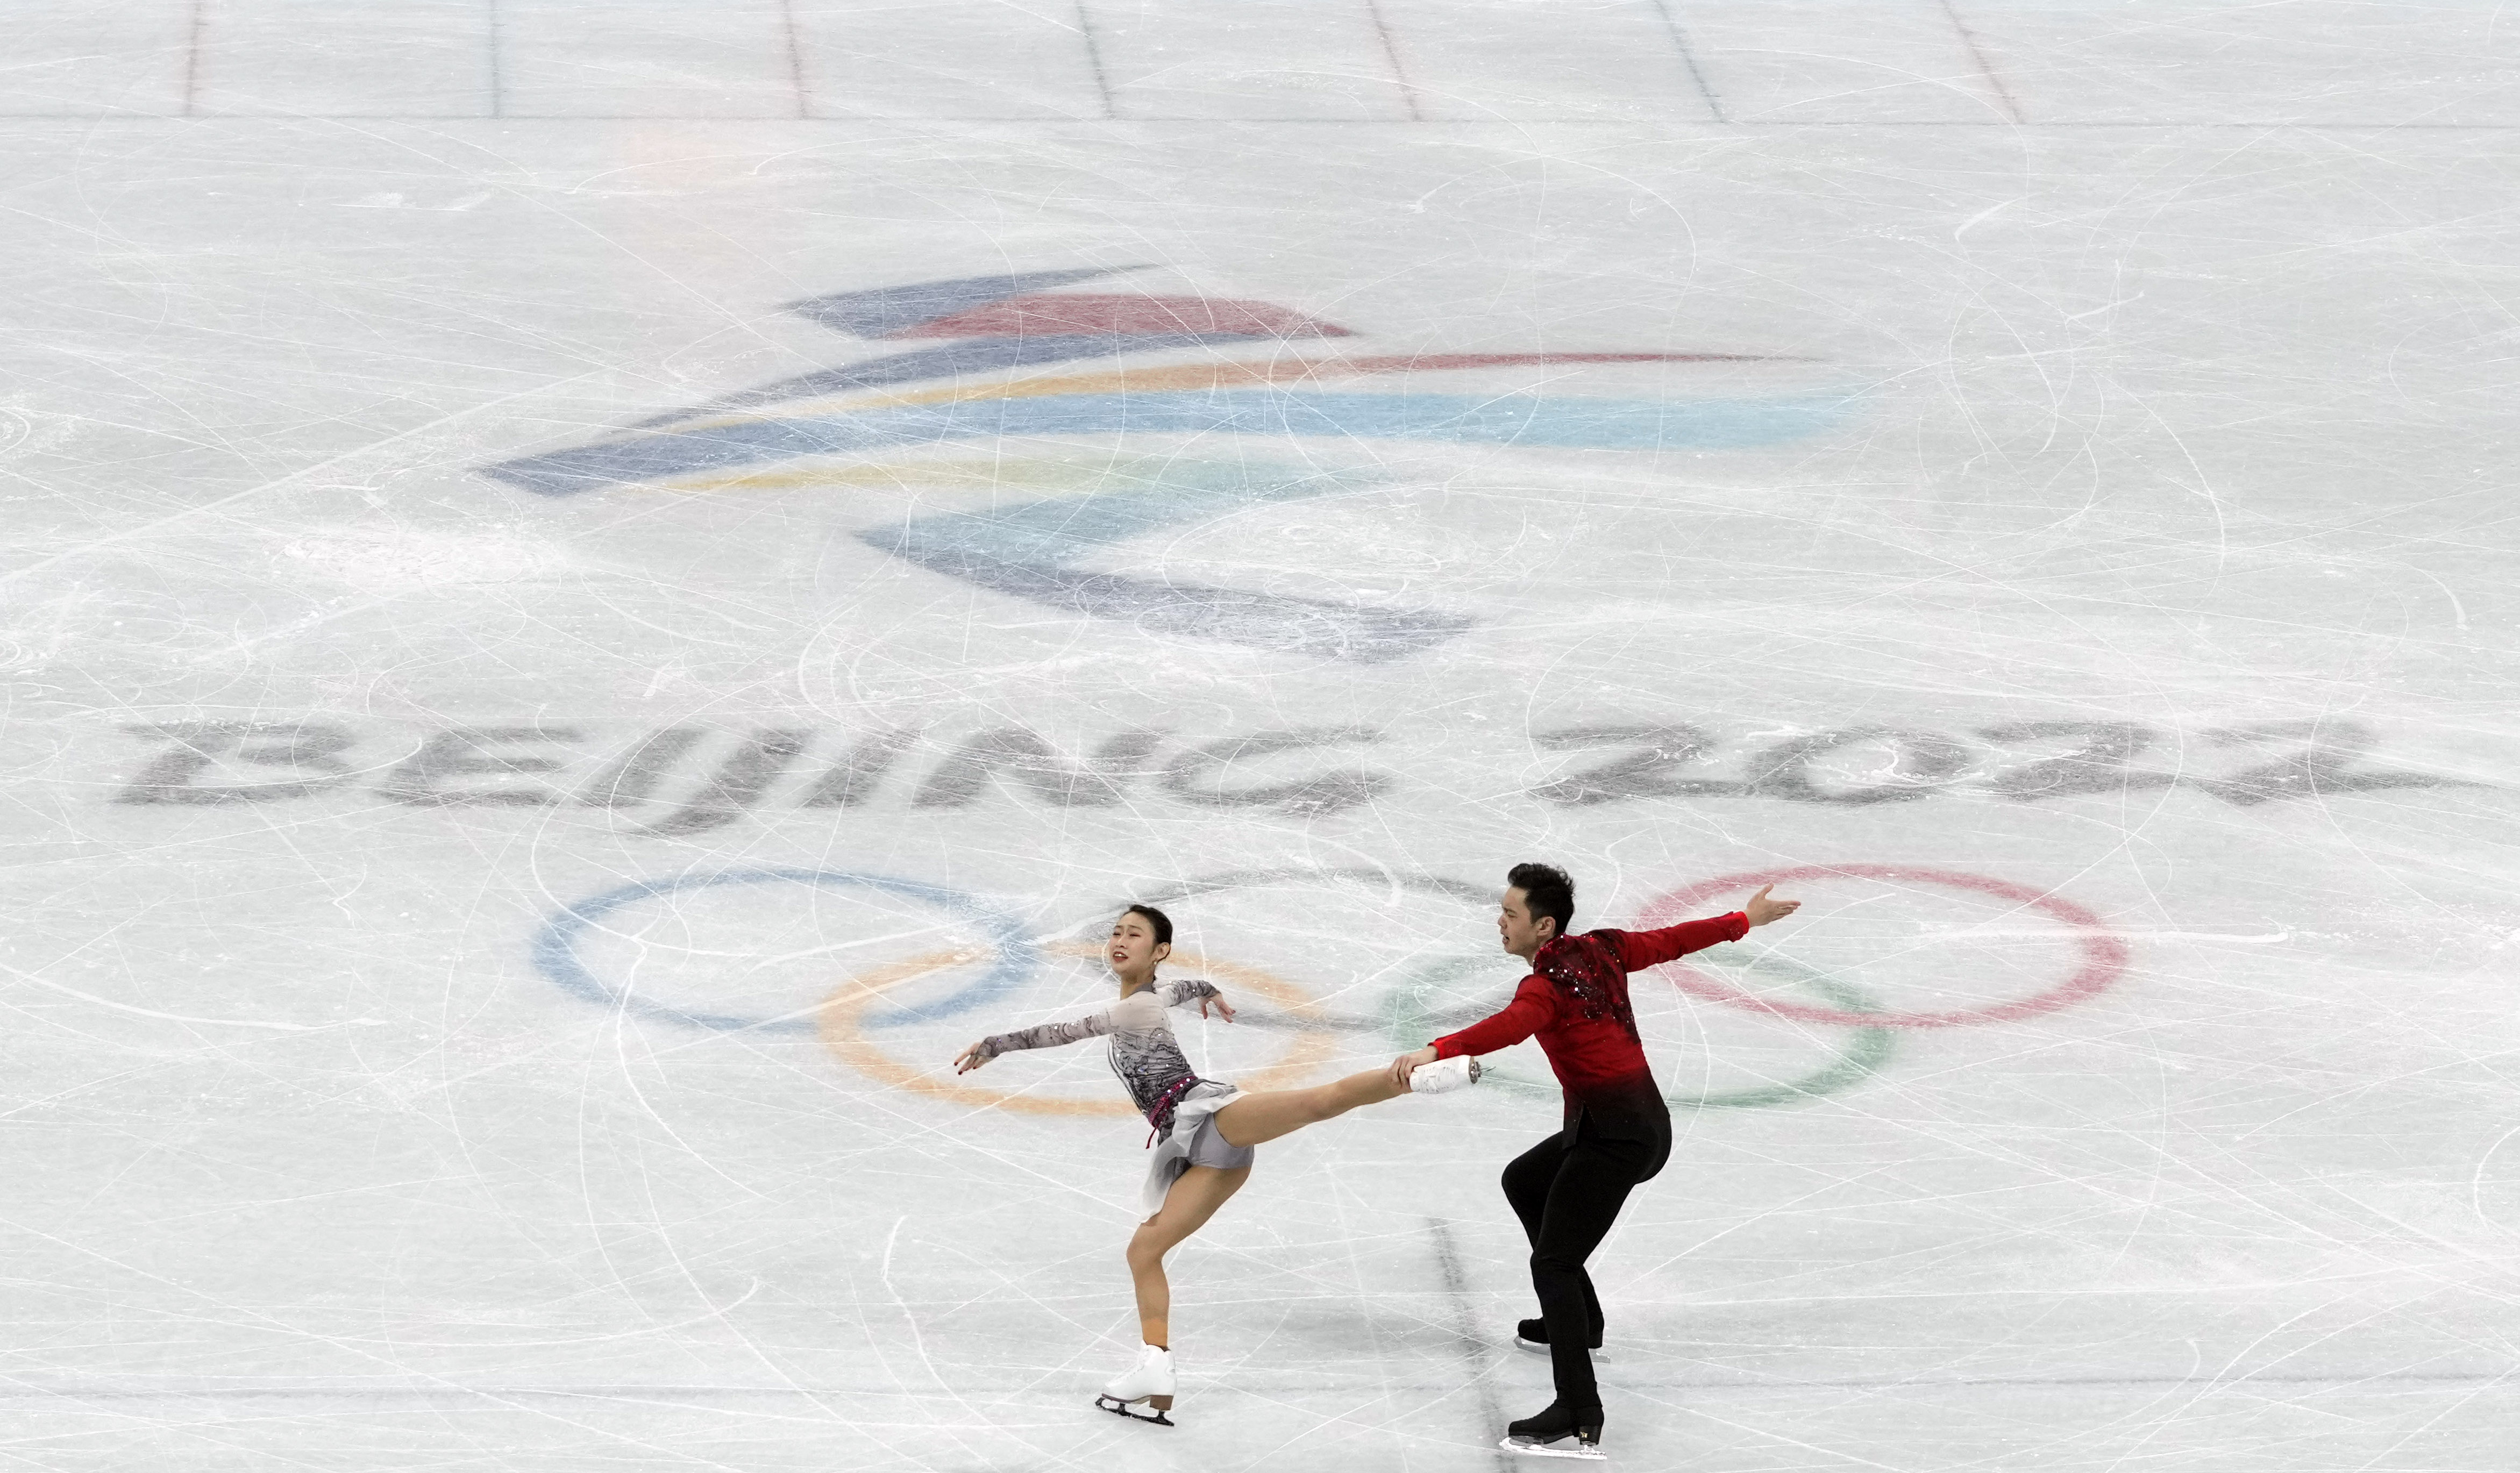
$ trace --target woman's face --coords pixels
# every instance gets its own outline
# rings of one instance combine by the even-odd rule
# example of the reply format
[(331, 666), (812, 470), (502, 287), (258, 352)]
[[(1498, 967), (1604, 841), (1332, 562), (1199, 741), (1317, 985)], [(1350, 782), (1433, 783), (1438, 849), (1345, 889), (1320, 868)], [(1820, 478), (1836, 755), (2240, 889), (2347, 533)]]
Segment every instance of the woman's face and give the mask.
[(1169, 955), (1170, 947), (1155, 940), (1151, 922), (1145, 916), (1135, 913), (1123, 913), (1114, 923), (1106, 950), (1106, 960), (1114, 972), (1124, 976), (1145, 975)]

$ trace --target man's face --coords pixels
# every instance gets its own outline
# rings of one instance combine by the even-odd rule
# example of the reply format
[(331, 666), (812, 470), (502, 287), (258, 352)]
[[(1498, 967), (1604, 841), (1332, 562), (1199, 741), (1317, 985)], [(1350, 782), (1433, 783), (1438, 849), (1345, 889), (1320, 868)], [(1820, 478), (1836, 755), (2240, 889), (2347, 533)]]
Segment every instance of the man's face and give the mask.
[(1156, 942), (1151, 924), (1146, 917), (1135, 913), (1124, 913), (1114, 923), (1106, 950), (1106, 959), (1113, 971), (1124, 975), (1139, 974), (1148, 971), (1169, 955), (1169, 946)]
[(1498, 923), (1504, 951), (1528, 960), (1544, 943), (1555, 935), (1554, 917), (1533, 918), (1525, 893), (1519, 887), (1509, 887), (1504, 892)]

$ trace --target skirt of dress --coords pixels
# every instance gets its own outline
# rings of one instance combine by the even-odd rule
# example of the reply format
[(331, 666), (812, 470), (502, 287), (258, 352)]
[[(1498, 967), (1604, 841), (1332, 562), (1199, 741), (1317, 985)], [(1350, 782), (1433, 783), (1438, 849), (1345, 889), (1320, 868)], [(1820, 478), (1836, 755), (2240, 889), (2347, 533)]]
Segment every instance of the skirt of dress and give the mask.
[(1256, 1160), (1255, 1148), (1236, 1146), (1227, 1141), (1212, 1120), (1213, 1112), (1239, 1095), (1238, 1087), (1221, 1082), (1203, 1081), (1188, 1091), (1176, 1104), (1172, 1132), (1155, 1145), (1142, 1193), (1142, 1209), (1148, 1219), (1159, 1213), (1173, 1182), (1191, 1165), (1230, 1169), (1249, 1167)]

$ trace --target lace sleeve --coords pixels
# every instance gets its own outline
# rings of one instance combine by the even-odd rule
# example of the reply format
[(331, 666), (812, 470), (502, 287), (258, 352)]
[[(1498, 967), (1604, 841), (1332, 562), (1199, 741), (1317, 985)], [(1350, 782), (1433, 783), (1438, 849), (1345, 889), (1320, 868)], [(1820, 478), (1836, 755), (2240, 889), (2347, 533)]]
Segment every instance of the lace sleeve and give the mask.
[(1220, 996), (1220, 990), (1211, 983), (1202, 979), (1190, 979), (1161, 984), (1160, 991), (1164, 1006), (1170, 1007)]
[(1108, 1035), (1112, 1029), (1109, 1014), (1105, 1011), (1071, 1020), (1047, 1023), (991, 1036), (981, 1043), (981, 1051), (984, 1057), (994, 1057), (1009, 1051), (1062, 1046), (1079, 1042), (1087, 1038)]

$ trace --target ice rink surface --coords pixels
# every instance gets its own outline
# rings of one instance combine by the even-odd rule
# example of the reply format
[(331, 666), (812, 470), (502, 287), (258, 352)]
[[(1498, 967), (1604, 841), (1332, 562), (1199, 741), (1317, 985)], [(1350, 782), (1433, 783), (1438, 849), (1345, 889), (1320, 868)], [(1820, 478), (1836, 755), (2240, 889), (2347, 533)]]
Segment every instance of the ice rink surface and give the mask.
[(1498, 1469), (1501, 1424), (1548, 1402), (1546, 1363), (1509, 1348), (1530, 1286), (1496, 1171), (1555, 1119), (1530, 1045), (1469, 1094), (1393, 1102), (1267, 1146), (1249, 1187), (1174, 1261), (1181, 1427), (1126, 1425), (1088, 1405), (1136, 1341), (1122, 1261), (1145, 1137), (1092, 1046), (946, 1071), (974, 1037), (1103, 1005), (1091, 941), (1126, 898), (1158, 900), (1244, 1019), (1182, 1028), (1202, 1069), (1256, 1085), (1362, 1069), (1502, 1002), (1518, 973), (1490, 927), (1505, 868), (1543, 857), (1574, 870), (1583, 926), (1729, 911), (1769, 876), (1803, 914), (1636, 985), (1680, 1144), (1593, 1264), (1609, 1305), (1608, 1445), (1619, 1467), (1734, 1473), (2506, 1473), (2514, 1467), (2520, 1171), (2513, 437), (2520, 15), (2496, 4), (1281, 0), (630, 1), (20, 0), (1, 34), (8, 859), (0, 1451), (16, 1469), (620, 1471)]

